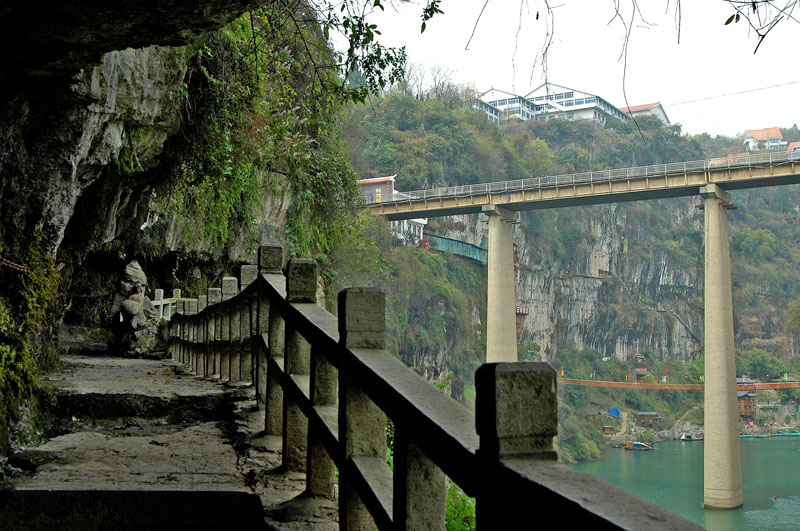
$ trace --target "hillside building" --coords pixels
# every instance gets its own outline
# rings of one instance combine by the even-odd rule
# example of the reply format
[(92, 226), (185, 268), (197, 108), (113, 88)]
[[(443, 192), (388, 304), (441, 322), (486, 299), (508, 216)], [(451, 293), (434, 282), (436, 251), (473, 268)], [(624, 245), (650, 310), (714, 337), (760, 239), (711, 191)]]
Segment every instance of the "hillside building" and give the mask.
[(747, 130), (745, 134), (745, 139), (743, 143), (745, 147), (746, 151), (753, 152), (751, 151), (768, 150), (775, 151), (784, 150), (787, 143), (783, 139), (780, 129), (776, 127), (754, 130)]
[(483, 112), (490, 121), (498, 122), (512, 118), (523, 120), (547, 120), (551, 119), (580, 120), (593, 120), (602, 125), (611, 117), (627, 122), (631, 117), (599, 96), (567, 87), (550, 83), (545, 83), (524, 95), (520, 95), (494, 88), (478, 95), (472, 108)]
[[(405, 195), (395, 189), (396, 174), (391, 176), (362, 179), (357, 181), (359, 188), (359, 193), (363, 201), (367, 204), (395, 200), (401, 198)], [(390, 225), (397, 238), (406, 244), (418, 244), (422, 241), (424, 228), (427, 224), (427, 218), (419, 218), (408, 220), (391, 221)]]
[(634, 118), (643, 115), (651, 115), (656, 117), (661, 121), (663, 125), (670, 125), (670, 122), (663, 107), (659, 102), (652, 103), (619, 108), (622, 112)]

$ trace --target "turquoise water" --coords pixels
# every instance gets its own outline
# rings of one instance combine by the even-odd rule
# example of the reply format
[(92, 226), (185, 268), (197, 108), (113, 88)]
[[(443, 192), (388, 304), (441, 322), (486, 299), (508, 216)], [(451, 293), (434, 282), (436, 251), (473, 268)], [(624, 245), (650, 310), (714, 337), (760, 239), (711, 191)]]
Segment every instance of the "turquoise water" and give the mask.
[(773, 437), (766, 439), (741, 439), (744, 488), (744, 507), (727, 511), (705, 510), (702, 505), (703, 491), (703, 441), (687, 442), (674, 441), (659, 443), (655, 451), (640, 452), (609, 449), (607, 459), (574, 465), (575, 469), (598, 477), (672, 511), (713, 531), (744, 530), (800, 530), (800, 437)]

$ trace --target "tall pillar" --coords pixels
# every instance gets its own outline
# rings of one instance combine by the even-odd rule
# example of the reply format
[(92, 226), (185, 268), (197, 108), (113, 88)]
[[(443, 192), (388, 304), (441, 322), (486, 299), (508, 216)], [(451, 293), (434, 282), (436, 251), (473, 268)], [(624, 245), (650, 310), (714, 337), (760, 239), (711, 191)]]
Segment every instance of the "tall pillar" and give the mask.
[(485, 206), (483, 211), (489, 218), (488, 251), (487, 349), (487, 362), (517, 361), (517, 345), (515, 309), (516, 305), (515, 292), (513, 247), (513, 223), (517, 218), (517, 213), (497, 206)]
[(704, 501), (705, 507), (723, 509), (734, 508), (743, 505), (743, 495), (736, 384), (729, 237), (727, 210), (731, 195), (713, 183), (699, 189), (704, 201), (705, 223), (705, 382), (704, 405), (705, 410), (704, 433)]

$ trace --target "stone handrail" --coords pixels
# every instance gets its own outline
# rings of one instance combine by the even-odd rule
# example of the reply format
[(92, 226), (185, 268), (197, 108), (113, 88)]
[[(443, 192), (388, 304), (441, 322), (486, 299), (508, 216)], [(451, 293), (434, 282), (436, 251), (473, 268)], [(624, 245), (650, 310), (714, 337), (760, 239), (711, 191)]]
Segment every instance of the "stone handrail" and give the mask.
[(177, 302), (181, 299), (181, 289), (173, 289), (173, 295), (169, 298), (164, 298), (164, 291), (161, 289), (155, 289), (151, 303), (157, 311), (159, 320), (160, 318), (170, 322), (172, 316), (176, 313)]
[[(224, 277), (221, 286), (196, 299), (177, 300), (177, 312), (170, 323), (170, 353), (197, 375), (254, 385), (259, 408), (265, 411), (265, 434), (282, 436), (283, 468), (306, 472), (306, 495), (333, 498), (336, 469), (338, 473), (340, 529), (445, 529), (446, 475), (476, 500), (477, 524), (480, 529), (526, 529), (544, 517), (543, 510), (564, 522), (625, 528), (672, 529), (696, 528), (692, 523), (607, 483), (557, 463), (552, 444), (557, 425), (556, 372), (546, 364), (527, 362), (483, 365), (476, 373), (476, 411), (475, 415), (410, 370), (384, 348), (384, 292), (374, 288), (350, 288), (339, 293), (339, 318), (317, 305), (317, 269), (315, 261), (293, 259), (287, 264), (285, 278), (282, 274), (282, 248), (261, 247), (257, 266), (242, 266), (240, 278)], [(387, 465), (386, 417), (394, 424), (393, 469)]]
[(796, 162), (800, 162), (800, 151), (792, 152), (773, 152), (743, 156), (728, 156), (705, 160), (692, 161), (586, 172), (571, 174), (535, 177), (522, 179), (437, 188), (410, 191), (396, 194), (392, 197), (377, 202), (374, 197), (365, 199), (366, 205), (377, 205), (387, 203), (406, 203), (425, 200), (486, 194), (490, 194), (578, 185), (588, 183), (603, 183), (636, 179), (655, 178), (688, 173), (776, 165)]

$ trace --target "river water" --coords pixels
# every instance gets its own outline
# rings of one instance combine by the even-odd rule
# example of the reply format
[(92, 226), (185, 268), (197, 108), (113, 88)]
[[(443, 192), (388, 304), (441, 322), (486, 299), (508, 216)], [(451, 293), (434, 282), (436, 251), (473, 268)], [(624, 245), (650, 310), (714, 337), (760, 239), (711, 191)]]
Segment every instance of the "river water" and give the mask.
[[(576, 464), (575, 469), (598, 477), (672, 511), (713, 531), (744, 530), (800, 530), (800, 437), (771, 437), (762, 439), (741, 439), (744, 489), (744, 506), (738, 509), (725, 511), (705, 510), (702, 505), (703, 491), (703, 441), (689, 442), (671, 441), (657, 444), (655, 451), (640, 452), (609, 448), (607, 459)], [(613, 505), (613, 498), (607, 501)]]

